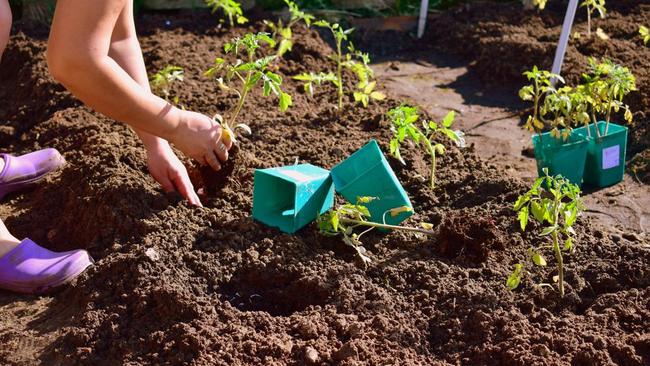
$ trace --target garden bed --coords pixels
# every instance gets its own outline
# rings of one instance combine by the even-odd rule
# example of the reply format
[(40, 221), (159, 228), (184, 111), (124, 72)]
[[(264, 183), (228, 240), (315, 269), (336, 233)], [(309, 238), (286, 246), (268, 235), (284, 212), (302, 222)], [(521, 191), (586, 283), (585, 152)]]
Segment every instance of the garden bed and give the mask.
[[(14, 35), (0, 70), (0, 95), (3, 99), (1, 147), (19, 153), (46, 146), (59, 149), (70, 164), (31, 193), (15, 196), (0, 206), (9, 228), (18, 236), (28, 236), (57, 250), (86, 247), (98, 263), (76, 282), (39, 308), (39, 315), (22, 330), (0, 323), (0, 341), (32, 350), (26, 359), (16, 359), (16, 348), (0, 348), (0, 364), (33, 364), (35, 358), (46, 364), (194, 364), (198, 365), (325, 364), (611, 364), (642, 365), (650, 359), (650, 267), (648, 238), (632, 233), (613, 238), (607, 230), (582, 219), (577, 228), (577, 253), (567, 258), (567, 295), (561, 300), (552, 290), (536, 288), (533, 283), (551, 281), (551, 271), (534, 271), (514, 293), (504, 283), (516, 262), (524, 259), (529, 246), (539, 240), (534, 234), (521, 234), (511, 205), (526, 188), (526, 183), (504, 175), (496, 166), (484, 163), (470, 147), (462, 150), (450, 144), (439, 164), (437, 189), (432, 192), (422, 177), (428, 176), (427, 156), (412, 147), (405, 154), (407, 166), (389, 160), (414, 203), (416, 220), (436, 224), (437, 238), (419, 238), (400, 233), (370, 235), (367, 245), (374, 261), (366, 272), (356, 264), (354, 253), (337, 239), (319, 236), (313, 224), (291, 236), (251, 220), (253, 169), (305, 162), (330, 168), (374, 137), (386, 152), (391, 134), (385, 113), (400, 102), (391, 98), (364, 109), (347, 100), (344, 112), (337, 115), (335, 92), (324, 86), (311, 100), (290, 76), (331, 66), (327, 57), (331, 50), (315, 31), (300, 29), (294, 49), (278, 67), (295, 104), (285, 115), (275, 110), (275, 102), (255, 95), (241, 113), (254, 134), (243, 138), (231, 172), (214, 194), (203, 198), (205, 208), (190, 207), (175, 196), (165, 196), (147, 173), (144, 150), (134, 134), (126, 127), (81, 106), (48, 76), (44, 59), (45, 42), (40, 36)], [(186, 82), (174, 90), (185, 107), (208, 114), (226, 111), (235, 101), (201, 76), (228, 39), (247, 30), (240, 28), (227, 32), (215, 29), (213, 17), (201, 13), (182, 17), (150, 16), (140, 21), (144, 57), (151, 71), (174, 63), (186, 69)], [(0, 292), (2, 304), (20, 314), (19, 298)], [(16, 340), (50, 334), (46, 344), (26, 345)]]

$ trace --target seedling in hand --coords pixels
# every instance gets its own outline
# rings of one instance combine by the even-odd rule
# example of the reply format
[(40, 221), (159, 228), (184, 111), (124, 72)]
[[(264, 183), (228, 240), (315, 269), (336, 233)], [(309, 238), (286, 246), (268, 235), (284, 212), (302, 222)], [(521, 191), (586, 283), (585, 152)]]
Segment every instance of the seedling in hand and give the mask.
[(604, 18), (606, 13), (605, 0), (584, 0), (580, 5), (580, 7), (586, 7), (587, 11), (588, 27), (588, 37), (591, 37), (591, 23), (592, 15), (596, 10), (601, 18)]
[(436, 157), (445, 153), (445, 146), (435, 140), (443, 135), (448, 137), (460, 147), (464, 146), (463, 132), (450, 130), (456, 114), (451, 110), (440, 123), (432, 121), (423, 121), (421, 125), (422, 129), (418, 127), (420, 116), (416, 107), (404, 105), (388, 111), (388, 117), (392, 124), (393, 137), (390, 142), (390, 153), (404, 164), (405, 163), (401, 155), (400, 148), (403, 143), (408, 139), (412, 141), (416, 146), (423, 146), (431, 157), (431, 169), (430, 184), (432, 189), (435, 188), (436, 162)]
[(281, 19), (276, 23), (264, 20), (266, 21), (263, 22), (273, 30), (273, 38), (277, 40), (278, 36), (281, 38), (277, 45), (277, 56), (282, 57), (287, 52), (291, 51), (293, 46), (293, 34), (292, 29), (298, 22), (302, 21), (309, 27), (315, 16), (306, 13), (300, 10), (297, 4), (290, 0), (283, 0), (288, 7), (290, 14), (290, 19), (287, 25), (285, 27)]
[(641, 36), (643, 40), (644, 45), (647, 45), (650, 40), (650, 31), (647, 26), (641, 25), (640, 25), (639, 29), (639, 33)]
[[(282, 79), (279, 75), (267, 70), (268, 66), (276, 56), (268, 56), (257, 58), (257, 52), (265, 43), (272, 47), (276, 44), (268, 33), (261, 32), (256, 34), (250, 33), (241, 38), (237, 37), (224, 46), (225, 53), (246, 57), (246, 62), (239, 59), (234, 63), (228, 63), (224, 58), (217, 58), (213, 67), (206, 71), (205, 75), (211, 78), (215, 78), (220, 88), (229, 91), (234, 91), (238, 97), (238, 102), (232, 115), (226, 121), (222, 118), (220, 122), (228, 137), (235, 141), (234, 129), (241, 129), (250, 133), (250, 128), (244, 124), (238, 124), (237, 120), (247, 97), (252, 89), (262, 81), (263, 91), (263, 96), (267, 97), (272, 94), (278, 97), (278, 106), (281, 111), (286, 111), (292, 104), (292, 97), (281, 89)], [(238, 89), (230, 86), (236, 78), (241, 84)]]
[(229, 21), (230, 27), (234, 27), (235, 23), (240, 24), (245, 24), (249, 20), (243, 16), (243, 12), (240, 3), (234, 0), (205, 0), (206, 4), (211, 8), (211, 12), (214, 13), (220, 10), (227, 16)]
[[(558, 270), (557, 283), (560, 296), (564, 297), (564, 265), (563, 252), (573, 252), (575, 248), (574, 238), (575, 232), (573, 227), (584, 208), (580, 198), (581, 191), (578, 186), (573, 184), (561, 176), (552, 177), (548, 175), (548, 170), (544, 169), (546, 176), (538, 178), (528, 192), (518, 198), (514, 206), (522, 232), (529, 228), (528, 222), (533, 220), (544, 226), (539, 235), (543, 237), (550, 237), (552, 244), (529, 249), (528, 258), (537, 266), (547, 266), (547, 261), (541, 252), (545, 249), (551, 249), (555, 255)], [(513, 273), (509, 277), (506, 284), (512, 291), (519, 286), (524, 268), (524, 264), (517, 264)]]
[[(171, 86), (175, 83), (184, 81), (184, 72), (182, 68), (178, 66), (169, 65), (157, 72), (150, 77), (150, 84), (153, 94), (162, 95), (165, 100), (169, 102), (171, 95)], [(173, 103), (178, 104), (179, 100), (179, 96), (174, 96), (172, 99)]]
[[(335, 209), (329, 211), (324, 215), (318, 217), (317, 222), (320, 234), (327, 236), (333, 236), (342, 235), (344, 243), (356, 250), (355, 251), (365, 268), (371, 263), (371, 259), (368, 255), (366, 250), (361, 240), (362, 236), (371, 231), (377, 228), (393, 230), (399, 230), (429, 235), (435, 235), (431, 224), (421, 223), (422, 228), (399, 226), (377, 223), (368, 221), (371, 215), (366, 205), (378, 198), (370, 197), (358, 197), (356, 204), (347, 203)], [(411, 211), (411, 208), (405, 206), (389, 210), (384, 213), (384, 218), (388, 215), (395, 217), (402, 213)], [(355, 233), (355, 229), (364, 229), (359, 234)]]
[[(361, 103), (365, 108), (371, 100), (381, 100), (385, 99), (385, 95), (379, 91), (375, 91), (376, 83), (373, 79), (374, 75), (372, 70), (369, 66), (370, 60), (369, 55), (356, 50), (350, 41), (348, 45), (348, 52), (343, 54), (343, 42), (348, 41), (348, 37), (354, 29), (345, 29), (338, 24), (321, 20), (314, 23), (316, 26), (328, 28), (334, 37), (336, 45), (336, 53), (332, 56), (337, 66), (336, 73), (305, 73), (294, 77), (296, 80), (306, 81), (305, 88), (310, 90), (312, 95), (314, 82), (319, 85), (325, 82), (330, 82), (336, 86), (338, 93), (338, 110), (342, 111), (343, 107), (344, 85), (342, 77), (343, 69), (346, 68), (357, 74), (358, 81), (355, 91), (352, 92), (356, 103)], [(333, 74), (334, 78), (330, 77)]]

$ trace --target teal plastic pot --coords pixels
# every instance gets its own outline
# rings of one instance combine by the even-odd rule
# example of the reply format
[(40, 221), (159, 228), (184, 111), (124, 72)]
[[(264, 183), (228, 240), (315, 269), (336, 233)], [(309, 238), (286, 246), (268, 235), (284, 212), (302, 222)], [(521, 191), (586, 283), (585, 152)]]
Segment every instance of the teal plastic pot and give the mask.
[[(606, 121), (600, 121), (597, 125), (589, 124), (589, 136), (587, 133), (587, 127), (582, 127), (578, 130), (587, 137), (588, 143), (588, 149), (584, 174), (584, 182), (591, 186), (600, 188), (613, 185), (622, 181), (625, 173), (626, 150), (628, 129), (626, 127), (610, 122), (606, 136), (604, 136), (606, 125)], [(596, 127), (601, 135), (600, 139), (596, 136)]]
[(315, 220), (318, 216), (332, 208), (334, 199), (334, 186), (329, 171), (309, 164), (255, 170), (254, 177), (253, 208), (253, 218), (272, 227), (276, 227), (285, 233), (293, 233)]
[[(384, 223), (384, 213), (391, 209), (406, 206), (412, 208), (412, 205), (406, 193), (375, 140), (371, 140), (369, 143), (332, 169), (331, 175), (337, 192), (351, 203), (355, 203), (359, 197), (374, 197), (379, 198), (365, 205), (371, 213), (370, 221), (378, 223)], [(385, 223), (392, 225), (397, 225), (410, 216), (413, 212), (405, 212), (393, 217), (387, 213)]]
[(574, 130), (567, 141), (555, 138), (548, 132), (546, 133), (533, 135), (532, 140), (537, 164), (538, 176), (544, 176), (543, 168), (547, 168), (550, 176), (561, 175), (576, 185), (581, 186), (582, 184), (588, 145), (586, 138), (581, 132)]

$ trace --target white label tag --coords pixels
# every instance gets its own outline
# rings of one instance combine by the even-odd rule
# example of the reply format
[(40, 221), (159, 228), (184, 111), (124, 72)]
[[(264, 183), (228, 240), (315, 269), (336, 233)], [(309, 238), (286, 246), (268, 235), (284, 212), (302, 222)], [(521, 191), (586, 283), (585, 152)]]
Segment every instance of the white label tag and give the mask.
[(602, 170), (610, 169), (616, 167), (620, 165), (620, 145), (616, 145), (602, 150)]
[(308, 181), (312, 179), (311, 177), (302, 173), (298, 171), (292, 170), (282, 169), (284, 170), (279, 170), (280, 173), (291, 178), (300, 183)]

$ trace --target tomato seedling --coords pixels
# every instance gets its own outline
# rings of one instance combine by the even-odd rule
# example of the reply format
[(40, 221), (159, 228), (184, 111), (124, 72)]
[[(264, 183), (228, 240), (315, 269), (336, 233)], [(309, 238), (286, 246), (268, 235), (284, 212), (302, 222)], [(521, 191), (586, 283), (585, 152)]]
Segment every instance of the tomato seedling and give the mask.
[[(232, 129), (242, 129), (250, 133), (250, 128), (244, 124), (238, 124), (237, 120), (248, 95), (258, 83), (262, 80), (263, 96), (267, 97), (272, 94), (278, 97), (278, 106), (281, 111), (286, 111), (292, 104), (292, 97), (282, 90), (282, 77), (268, 70), (268, 66), (276, 56), (265, 56), (257, 59), (257, 52), (265, 43), (272, 47), (276, 44), (268, 33), (261, 32), (256, 34), (249, 33), (242, 37), (237, 37), (224, 45), (224, 53), (233, 54), (238, 57), (242, 54), (247, 60), (245, 62), (238, 58), (235, 63), (230, 63), (219, 57), (214, 61), (214, 66), (206, 71), (203, 75), (215, 79), (221, 89), (235, 92), (238, 97), (238, 102), (232, 115), (228, 120), (221, 119), (220, 123), (231, 139), (235, 142), (235, 135)], [(239, 89), (228, 86), (235, 79), (241, 83)], [(219, 119), (218, 114), (214, 119)]]
[[(514, 206), (517, 215), (521, 230), (525, 231), (529, 226), (529, 221), (533, 220), (544, 226), (539, 236), (551, 238), (551, 245), (542, 246), (528, 249), (528, 258), (537, 266), (547, 266), (547, 261), (541, 252), (545, 249), (552, 249), (556, 259), (558, 273), (557, 280), (560, 297), (564, 297), (564, 265), (563, 252), (572, 253), (575, 249), (574, 237), (575, 231), (573, 227), (584, 208), (580, 195), (580, 188), (559, 175), (554, 177), (548, 176), (548, 170), (544, 169), (545, 176), (537, 179), (528, 192), (518, 198)], [(517, 264), (513, 272), (509, 277), (506, 284), (512, 291), (519, 286), (524, 268), (524, 264)], [(550, 284), (541, 284), (546, 287)]]
[(423, 121), (421, 125), (422, 129), (418, 127), (420, 116), (416, 107), (404, 105), (388, 111), (388, 118), (391, 122), (391, 129), (393, 136), (390, 142), (390, 153), (404, 164), (406, 164), (401, 155), (400, 148), (407, 138), (417, 146), (422, 145), (431, 157), (431, 168), (430, 185), (432, 189), (435, 188), (436, 177), (436, 156), (445, 154), (445, 148), (443, 144), (435, 141), (436, 139), (443, 135), (455, 142), (458, 146), (463, 147), (464, 143), (463, 135), (461, 131), (453, 131), (451, 127), (454, 121), (455, 115), (454, 111), (450, 111), (443, 119), (440, 123), (432, 121)]
[[(591, 117), (593, 124), (597, 123), (596, 115), (600, 115), (605, 117), (606, 124), (604, 135), (607, 135), (612, 112), (619, 112), (622, 108), (624, 111), (624, 119), (629, 123), (633, 121), (633, 116), (629, 106), (623, 103), (623, 98), (631, 92), (636, 90), (636, 80), (634, 76), (628, 68), (614, 63), (610, 60), (606, 59), (599, 63), (590, 57), (589, 61), (590, 73), (583, 75), (586, 81), (581, 88), (586, 97), (591, 109)], [(596, 128), (596, 134), (600, 138), (600, 130)]]
[[(338, 110), (342, 111), (343, 107), (344, 85), (342, 77), (343, 70), (345, 67), (356, 74), (358, 81), (356, 88), (353, 92), (353, 96), (356, 103), (361, 103), (365, 108), (369, 104), (370, 100), (383, 100), (386, 96), (381, 92), (375, 90), (377, 82), (373, 80), (374, 74), (373, 70), (369, 67), (370, 59), (368, 54), (356, 50), (351, 42), (348, 42), (347, 53), (343, 54), (343, 42), (348, 40), (348, 36), (352, 33), (354, 29), (345, 29), (336, 23), (330, 23), (324, 20), (314, 22), (314, 25), (321, 27), (328, 28), (334, 37), (336, 45), (336, 52), (332, 57), (337, 64), (336, 73), (306, 73), (295, 76), (294, 79), (306, 82), (305, 89), (310, 90), (313, 95), (313, 86), (315, 82), (318, 86), (324, 82), (330, 82), (336, 86), (338, 93)], [(334, 74), (334, 78), (330, 77)]]
[(588, 29), (588, 37), (591, 37), (591, 25), (592, 15), (596, 10), (601, 18), (604, 18), (606, 13), (605, 0), (584, 0), (580, 5), (580, 7), (586, 7), (587, 11)]
[[(290, 0), (283, 0), (288, 7), (290, 14), (290, 18), (288, 24), (285, 26), (280, 18), (277, 23), (265, 20), (264, 22), (273, 32), (273, 37), (277, 43), (277, 56), (282, 57), (287, 52), (291, 51), (293, 46), (293, 33), (292, 29), (298, 22), (302, 21), (309, 27), (314, 18), (314, 16), (305, 12), (300, 10), (297, 4)], [(279, 42), (277, 42), (277, 37), (281, 38)]]
[[(178, 66), (168, 65), (161, 70), (157, 72), (150, 77), (150, 85), (153, 93), (157, 95), (162, 95), (165, 100), (169, 102), (171, 95), (171, 86), (175, 83), (184, 81), (184, 72), (182, 68)], [(173, 103), (178, 104), (179, 100), (179, 96), (174, 96), (172, 99)]]
[(241, 7), (241, 4), (234, 0), (205, 0), (206, 4), (210, 7), (213, 14), (220, 10), (227, 16), (229, 21), (230, 27), (234, 27), (235, 23), (240, 24), (245, 24), (249, 20), (243, 16), (243, 11)]
[(551, 80), (555, 79), (564, 84), (564, 80), (560, 75), (552, 73), (546, 70), (540, 70), (535, 65), (532, 70), (522, 73), (529, 80), (530, 84), (523, 87), (519, 90), (519, 97), (525, 101), (533, 101), (533, 107), (532, 114), (528, 116), (527, 120), (525, 124), (525, 128), (540, 135), (545, 126), (541, 108), (545, 97), (550, 92), (556, 91)]
[(650, 40), (650, 31), (647, 26), (641, 25), (639, 27), (639, 33), (643, 40), (644, 45), (647, 45)]
[[(436, 233), (432, 231), (433, 225), (426, 223), (422, 223), (421, 228), (391, 225), (368, 221), (371, 215), (368, 209), (365, 205), (377, 199), (373, 197), (359, 197), (355, 204), (347, 203), (342, 205), (335, 209), (329, 211), (325, 214), (318, 217), (317, 222), (319, 231), (322, 235), (329, 236), (335, 236), (342, 235), (344, 243), (354, 249), (362, 264), (366, 267), (371, 263), (371, 259), (360, 238), (367, 233), (377, 228), (393, 230), (399, 230), (423, 234), (432, 236)], [(411, 211), (411, 208), (405, 206), (389, 210), (384, 213), (384, 222), (386, 215), (390, 215), (394, 217), (405, 212)], [(365, 229), (358, 234), (353, 231), (359, 228)]]

